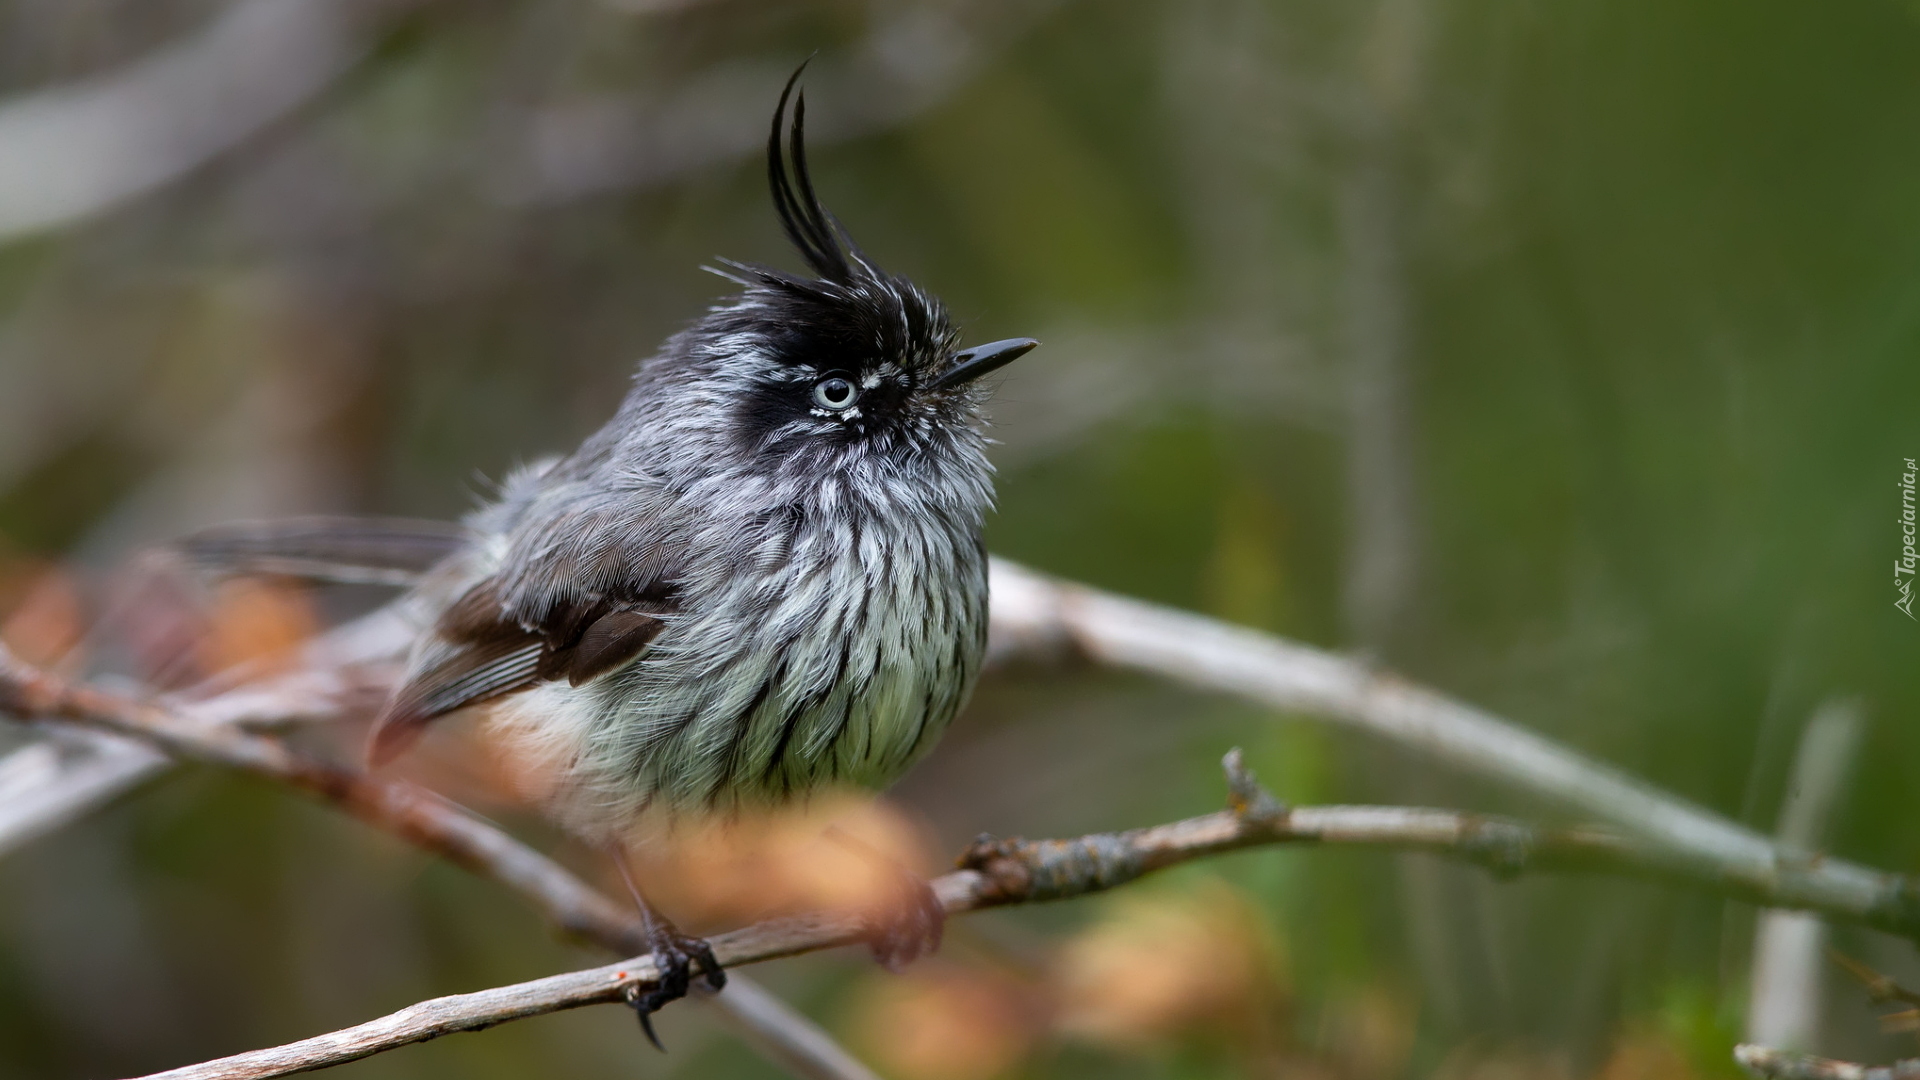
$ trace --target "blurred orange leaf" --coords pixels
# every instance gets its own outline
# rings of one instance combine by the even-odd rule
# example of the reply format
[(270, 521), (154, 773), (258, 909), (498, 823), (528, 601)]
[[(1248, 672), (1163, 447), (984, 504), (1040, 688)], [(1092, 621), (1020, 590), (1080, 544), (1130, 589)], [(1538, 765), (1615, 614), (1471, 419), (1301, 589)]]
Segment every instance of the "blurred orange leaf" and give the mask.
[(1105, 918), (1070, 941), (1062, 953), (1058, 975), (1062, 1029), (1085, 1039), (1113, 1045), (1139, 1047), (1208, 1023), (1245, 1028), (1258, 1025), (1285, 991), (1280, 952), (1249, 901), (1223, 883), (1210, 880), (1197, 889), (1115, 897)]
[(868, 1052), (884, 1074), (907, 1080), (987, 1080), (1009, 1073), (1027, 1056), (1040, 1029), (1030, 992), (1012, 979), (981, 970), (944, 965), (924, 967), (901, 977), (876, 972), (858, 999), (853, 1024), (855, 1041)]
[(238, 578), (223, 582), (218, 586), (208, 628), (197, 653), (205, 671), (213, 672), (244, 664), (272, 668), (284, 662), (292, 651), (316, 632), (318, 622), (305, 593), (293, 586), (264, 578)]
[(691, 923), (736, 925), (776, 914), (800, 910), (876, 911), (900, 900), (904, 875), (923, 875), (929, 867), (925, 845), (912, 823), (886, 804), (863, 795), (843, 794), (817, 797), (806, 804), (727, 819), (682, 822), (632, 847), (641, 863), (640, 880), (648, 883), (649, 896)]
[(72, 576), (58, 567), (36, 567), (20, 572), (15, 579), (22, 583), (17, 587), (0, 590), (0, 597), (12, 593), (4, 607), (0, 607), (0, 641), (26, 662), (40, 666), (53, 666), (77, 663), (79, 658), (73, 654), (82, 642), (86, 628), (84, 606)]

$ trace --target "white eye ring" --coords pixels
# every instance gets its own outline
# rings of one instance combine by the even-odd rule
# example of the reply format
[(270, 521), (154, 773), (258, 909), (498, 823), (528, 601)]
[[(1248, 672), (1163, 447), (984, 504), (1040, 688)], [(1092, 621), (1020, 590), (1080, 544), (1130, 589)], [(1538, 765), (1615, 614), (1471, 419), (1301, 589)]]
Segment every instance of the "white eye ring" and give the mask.
[(812, 393), (812, 401), (821, 408), (833, 411), (843, 411), (853, 406), (860, 396), (858, 387), (843, 373), (830, 373), (815, 384)]

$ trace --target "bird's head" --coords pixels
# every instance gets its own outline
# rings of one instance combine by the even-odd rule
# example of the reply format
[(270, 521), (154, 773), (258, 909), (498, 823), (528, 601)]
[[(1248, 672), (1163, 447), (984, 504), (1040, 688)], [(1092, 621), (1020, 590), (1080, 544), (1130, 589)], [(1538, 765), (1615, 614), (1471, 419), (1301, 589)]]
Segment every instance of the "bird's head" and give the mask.
[(979, 379), (1031, 350), (1038, 342), (1018, 338), (965, 349), (941, 302), (908, 280), (880, 269), (818, 200), (807, 168), (804, 143), (804, 95), (794, 97), (797, 71), (781, 96), (769, 140), (768, 165), (773, 202), (786, 232), (817, 278), (790, 274), (770, 267), (728, 261), (720, 274), (744, 286), (743, 292), (717, 307), (688, 333), (688, 341), (714, 435), (761, 462), (811, 467), (863, 461), (895, 466), (961, 445), (977, 449), (979, 413), (985, 397)]

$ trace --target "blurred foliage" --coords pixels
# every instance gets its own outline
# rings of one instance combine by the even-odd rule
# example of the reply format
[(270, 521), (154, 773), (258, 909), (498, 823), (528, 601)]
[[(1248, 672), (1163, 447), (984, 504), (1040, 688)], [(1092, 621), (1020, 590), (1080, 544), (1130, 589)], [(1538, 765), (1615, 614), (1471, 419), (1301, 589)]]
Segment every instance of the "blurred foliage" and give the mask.
[[(874, 255), (943, 294), (977, 340), (1030, 333), (1048, 344), (1004, 380), (996, 410), (1001, 501), (990, 546), (1043, 569), (1337, 648), (1367, 648), (1395, 667), (1769, 831), (1804, 718), (1833, 694), (1863, 698), (1871, 733), (1830, 848), (1891, 869), (1920, 870), (1918, 627), (1892, 607), (1901, 459), (1920, 454), (1920, 8), (1890, 0), (1812, 4), (1232, 0), (759, 4), (748, 0), (492, 0), (400, 8), (356, 67), (320, 97), (173, 184), (75, 227), (0, 245), (0, 634), (22, 652), (92, 669), (161, 676), (278, 640), (315, 613), (251, 593), (192, 633), (146, 610), (124, 567), (141, 546), (218, 519), (332, 509), (451, 516), (515, 462), (567, 448), (609, 415), (633, 362), (728, 287), (697, 268), (717, 255), (792, 265), (766, 203), (757, 143), (783, 73), (816, 49), (816, 181)], [(765, 978), (899, 1080), (1079, 1077), (1577, 1078), (1730, 1076), (1754, 918), (1747, 907), (1644, 884), (1561, 877), (1502, 882), (1426, 860), (1327, 850), (1241, 853), (1092, 901), (968, 919), (939, 958), (898, 979), (851, 953), (772, 964)], [(590, 963), (501, 892), (259, 784), (186, 769), (0, 864), (0, 1076), (119, 1076), (317, 1033), (420, 999)], [(946, 744), (895, 793), (947, 850), (981, 831), (1047, 836), (1189, 815), (1220, 804), (1219, 754), (1235, 743), (1286, 799), (1431, 803), (1541, 813), (1522, 799), (1314, 723), (1093, 672), (1007, 671), (988, 680)], [(596, 1009), (449, 1039), (342, 1068), (340, 1076), (773, 1075), (683, 1007), (662, 1021), (671, 1055), (652, 1055), (622, 1010)], [(1403, 321), (1414, 572), (1387, 641), (1358, 641), (1344, 610), (1354, 533), (1353, 326)], [(197, 30), (219, 3), (24, 0), (0, 7), (0, 86), (15, 94), (112, 71)], [(1876, 1061), (1912, 1049), (1878, 1033), (1858, 988), (1833, 980), (1823, 1050)], [(1914, 982), (1912, 946), (1843, 929), (1845, 949)], [(1385, 242), (1392, 290), (1361, 289), (1359, 244)], [(594, 862), (506, 806), (488, 806), (591, 872)], [(324, 618), (371, 600), (314, 596)]]

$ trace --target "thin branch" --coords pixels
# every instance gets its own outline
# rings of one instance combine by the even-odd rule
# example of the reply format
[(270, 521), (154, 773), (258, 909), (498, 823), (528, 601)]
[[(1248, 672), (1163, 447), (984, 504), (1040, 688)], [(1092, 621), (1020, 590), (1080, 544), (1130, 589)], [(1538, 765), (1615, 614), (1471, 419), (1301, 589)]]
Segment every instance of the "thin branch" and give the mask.
[(376, 705), (398, 679), (401, 662), (427, 617), (409, 595), (350, 622), (337, 626), (303, 644), (289, 662), (266, 673), (244, 664), (220, 673), (192, 689), (160, 699), (168, 708), (199, 724), (268, 728), (304, 721), (337, 718), (358, 704)]
[[(990, 659), (1079, 657), (1116, 667), (1141, 671), (1281, 709), (1330, 719), (1371, 732), (1693, 857), (1738, 867), (1748, 879), (1780, 874), (1784, 892), (1806, 900), (1782, 905), (1836, 911), (1910, 937), (1920, 936), (1920, 889), (1908, 878), (1880, 873), (1846, 861), (1785, 851), (1758, 833), (1478, 708), (1371, 668), (1355, 660), (1192, 613), (1166, 608), (1040, 574), (1005, 560), (993, 559)], [(259, 724), (312, 718), (327, 711), (313, 708), (298, 680), (334, 680), (327, 664), (317, 657), (303, 669), (261, 689), (241, 686), (181, 708), (213, 722)], [(396, 654), (405, 644), (404, 617), (387, 612), (381, 627), (365, 639)], [(378, 651), (364, 641), (353, 662), (371, 665)], [(103, 801), (118, 789), (102, 788), (96, 797)]]
[[(294, 787), (341, 808), (368, 823), (521, 893), (562, 930), (622, 955), (647, 949), (644, 929), (630, 911), (614, 903), (554, 861), (458, 807), (410, 785), (378, 780), (305, 757), (273, 738), (216, 725), (110, 693), (72, 686), (18, 662), (0, 645), (0, 710), (29, 718), (58, 718), (114, 733), (99, 734), (83, 729), (66, 733), (105, 740), (149, 754), (148, 748), (237, 768)], [(730, 981), (728, 992), (706, 998), (725, 1023), (767, 1055), (807, 1080), (875, 1080), (871, 1074), (811, 1021), (744, 977)]]
[[(504, 1022), (590, 1005), (619, 1002), (656, 984), (658, 973), (651, 956), (641, 955), (626, 961), (489, 990), (428, 1000), (363, 1024), (292, 1043), (153, 1074), (140, 1080), (256, 1080), (334, 1066), (448, 1034), (484, 1029)], [(729, 968), (850, 943), (864, 935), (865, 920), (852, 914), (823, 914), (771, 921), (709, 939), (719, 963)], [(989, 905), (973, 893), (986, 876), (971, 870), (944, 876), (933, 884), (951, 914)]]
[(1896, 1004), (1903, 1007), (1881, 1016), (1882, 1031), (1890, 1032), (1920, 1032), (1920, 993), (1906, 988), (1889, 976), (1835, 950), (1829, 949), (1828, 954), (1831, 959), (1864, 985), (1868, 992), (1869, 1000), (1875, 1004)]
[[(1158, 869), (1247, 847), (1284, 843), (1336, 843), (1434, 852), (1479, 863), (1506, 875), (1525, 869), (1594, 869), (1686, 875), (1703, 884), (1715, 883), (1711, 870), (1671, 865), (1653, 847), (1594, 830), (1543, 830), (1508, 820), (1441, 810), (1389, 807), (1284, 807), (1257, 785), (1234, 751), (1226, 759), (1231, 795), (1229, 810), (1162, 825), (1062, 840), (981, 839), (962, 857), (961, 868), (932, 882), (949, 916), (995, 907), (1078, 897), (1115, 888)], [(416, 1042), (545, 1013), (616, 1001), (652, 985), (658, 974), (647, 957), (471, 994), (435, 999), (351, 1028), (282, 1046), (156, 1074), (169, 1080), (251, 1080), (335, 1065)], [(845, 944), (862, 936), (864, 923), (856, 914), (817, 913), (768, 921), (711, 938), (717, 959), (729, 968)]]
[[(1810, 913), (1764, 910), (1756, 921), (1745, 1034), (1749, 1043), (1801, 1051), (1817, 1045), (1823, 993), (1821, 957), (1827, 934), (1826, 924)], [(1787, 850), (1810, 852), (1820, 849), (1828, 822), (1849, 792), (1847, 780), (1858, 754), (1865, 718), (1859, 702), (1841, 699), (1822, 703), (1803, 730), (1780, 813), (1776, 839)]]
[(703, 998), (723, 1007), (719, 1014), (735, 1034), (769, 1060), (806, 1080), (880, 1080), (879, 1076), (859, 1061), (820, 1028), (753, 979), (732, 972), (723, 992)]
[[(1912, 934), (1911, 925), (1887, 919), (1881, 907), (1856, 905), (1854, 895), (1819, 887), (1821, 867), (1756, 869), (1749, 864), (1590, 828), (1548, 830), (1493, 816), (1401, 807), (1285, 808), (1258, 789), (1231, 754), (1227, 764), (1236, 810), (1183, 822), (1074, 841), (1056, 851), (1048, 840), (1029, 853), (1018, 841), (995, 841), (969, 854), (979, 865), (1012, 851), (1016, 863), (1042, 868), (1043, 877), (1001, 902), (1054, 898), (1050, 875), (1064, 872), (1071, 883), (1081, 864), (1098, 863), (1100, 881), (1110, 885), (1176, 860), (1257, 844), (1303, 842), (1381, 845), (1429, 850), (1470, 859), (1504, 874), (1531, 869), (1598, 869), (1673, 877), (1771, 906), (1819, 911), (1834, 917)], [(152, 705), (100, 689), (70, 683), (19, 662), (0, 647), (0, 711), (37, 720), (57, 719), (149, 742), (170, 754), (223, 764), (288, 784), (534, 898), (556, 924), (579, 935), (638, 948), (642, 940), (623, 916), (609, 916), (613, 905), (533, 850), (432, 794), (407, 784), (377, 779), (301, 755), (275, 738), (234, 729), (199, 725)], [(1914, 888), (1904, 877), (1860, 868), (1885, 890), (1901, 896)]]
[(1870, 1000), (1877, 1004), (1898, 1003), (1913, 1007), (1920, 1008), (1920, 993), (1906, 988), (1890, 977), (1854, 959), (1836, 951), (1830, 951), (1830, 957), (1866, 987)]
[(651, 958), (640, 959), (488, 990), (427, 1000), (368, 1023), (278, 1047), (250, 1052), (153, 1074), (142, 1080), (245, 1080), (280, 1076), (341, 1064), (414, 1043), (457, 1032), (478, 1030), (508, 1021), (580, 1006), (620, 1001), (630, 988), (651, 986), (656, 974)]
[(1920, 940), (1920, 882), (1842, 860), (1784, 851), (1767, 837), (1483, 710), (1339, 656), (1215, 620), (1069, 583), (997, 559), (992, 561), (993, 635), (989, 658), (1080, 656), (1104, 664), (1168, 677), (1206, 690), (1228, 693), (1280, 709), (1321, 716), (1380, 735), (1644, 838), (1681, 858), (1716, 867), (1730, 879), (1752, 882), (1775, 879), (1776, 906), (1819, 910)]
[(1858, 1063), (1783, 1051), (1745, 1043), (1735, 1048), (1734, 1059), (1752, 1075), (1767, 1080), (1920, 1080), (1920, 1059), (1904, 1059), (1889, 1065), (1871, 1066)]
[[(1280, 708), (1320, 715), (1390, 738), (1623, 829), (1667, 852), (1674, 861), (1707, 868), (1746, 895), (1764, 896), (1770, 906), (1812, 910), (1920, 939), (1920, 885), (1912, 879), (1828, 857), (1786, 851), (1750, 830), (1484, 711), (1341, 657), (1230, 624), (1047, 577), (997, 558), (993, 563), (991, 660), (1075, 654), (1114, 666), (1144, 671)], [(273, 709), (231, 710), (217, 697), (192, 707), (225, 720), (258, 719)], [(211, 741), (237, 735), (210, 723), (192, 732)], [(297, 702), (268, 695), (286, 715), (304, 715)], [(308, 776), (307, 786), (336, 783), (335, 777)], [(270, 741), (249, 752), (269, 754)]]
[[(1593, 869), (1674, 877), (1774, 906), (1813, 907), (1845, 918), (1867, 918), (1863, 913), (1820, 905), (1821, 895), (1797, 888), (1800, 874), (1747, 874), (1744, 864), (1719, 862), (1596, 829), (1546, 830), (1505, 819), (1441, 810), (1388, 807), (1286, 808), (1257, 785), (1234, 752), (1226, 760), (1231, 797), (1228, 811), (1160, 826), (1056, 841), (981, 840), (963, 857), (963, 869), (934, 883), (949, 912), (1077, 896), (1117, 886), (1151, 871), (1196, 858), (1261, 844), (1338, 843), (1424, 850), (1475, 861), (1505, 875), (1529, 869)], [(65, 681), (22, 664), (0, 649), (0, 709), (28, 719), (58, 719), (148, 741), (171, 754), (218, 762), (289, 784), (529, 896), (561, 927), (637, 954), (644, 946), (637, 927), (606, 900), (545, 857), (452, 806), (409, 785), (380, 781), (302, 756), (273, 738), (226, 727), (194, 724), (151, 704)], [(638, 960), (614, 968), (426, 1003), (367, 1025), (232, 1061), (172, 1075), (267, 1076), (349, 1060), (392, 1047), (546, 1011), (611, 1000), (655, 979), (651, 963)], [(843, 944), (862, 935), (863, 921), (856, 915), (822, 913), (760, 924), (713, 939), (717, 956), (730, 966)]]
[(64, 737), (38, 739), (0, 757), (0, 853), (86, 815), (103, 801), (169, 768), (170, 760), (143, 743), (94, 732), (76, 730), (63, 733)]
[[(198, 726), (275, 727), (299, 721), (338, 717), (361, 704), (381, 700), (397, 674), (396, 660), (417, 633), (417, 624), (409, 605), (403, 600), (322, 634), (304, 645), (287, 671), (266, 674), (237, 670), (194, 690), (157, 699), (170, 711)], [(145, 742), (89, 731), (77, 730), (25, 745), (0, 762), (0, 854), (4, 854), (83, 815), (170, 767), (170, 759), (153, 751)]]
[(587, 936), (606, 928), (607, 904), (582, 888), (559, 887), (550, 861), (426, 791), (401, 783), (380, 781), (301, 755), (276, 739), (230, 727), (194, 724), (160, 707), (92, 687), (71, 684), (21, 663), (0, 647), (0, 710), (31, 720), (62, 720), (148, 743), (173, 756), (216, 762), (288, 784), (483, 875), (495, 877), (536, 899), (552, 920), (569, 931)]

